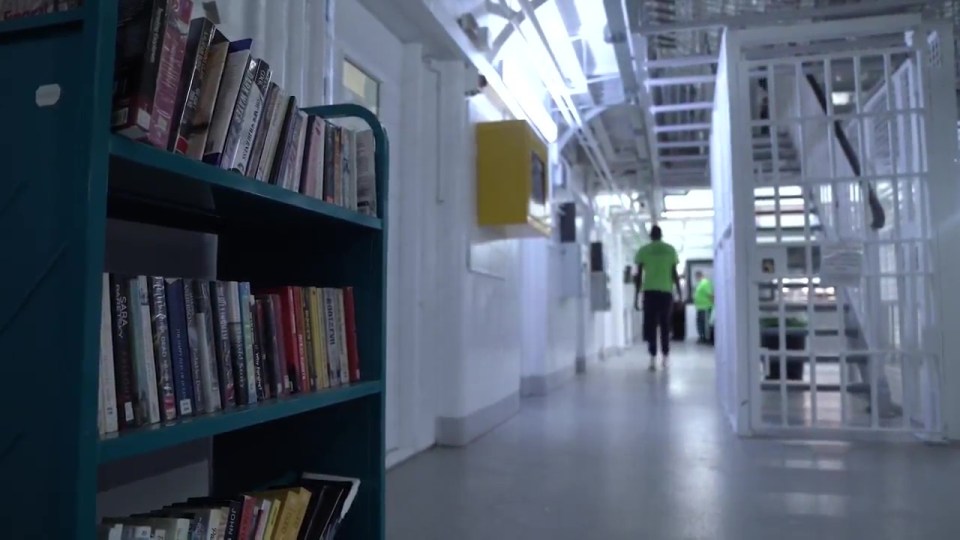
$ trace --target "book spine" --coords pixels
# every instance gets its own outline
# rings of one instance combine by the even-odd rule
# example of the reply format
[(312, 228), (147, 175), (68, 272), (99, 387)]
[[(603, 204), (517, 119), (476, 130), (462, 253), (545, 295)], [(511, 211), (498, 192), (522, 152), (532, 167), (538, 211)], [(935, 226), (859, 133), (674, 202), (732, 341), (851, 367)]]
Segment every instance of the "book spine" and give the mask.
[(262, 390), (258, 366), (259, 362), (254, 351), (255, 339), (254, 340), (253, 300), (249, 282), (242, 282), (238, 284), (240, 317), (242, 328), (243, 345), (247, 379), (246, 391), (248, 403), (257, 403), (261, 398)]
[(349, 380), (352, 383), (361, 381), (356, 320), (356, 311), (354, 291), (353, 287), (347, 287), (343, 289), (344, 303), (344, 310), (346, 341), (348, 358)]
[(231, 501), (228, 508), (226, 518), (223, 527), (224, 534), (220, 537), (224, 540), (235, 540), (240, 538), (240, 530), (243, 506), (243, 502), (239, 500)]
[(271, 295), (260, 296), (258, 303), (261, 307), (263, 319), (262, 340), (264, 347), (266, 363), (264, 369), (271, 394), (276, 397), (282, 396), (285, 390), (284, 381), (279, 367), (282, 363), (275, 316), (274, 299)]
[(228, 303), (226, 286), (223, 282), (213, 281), (209, 283), (211, 295), (214, 333), (216, 347), (217, 363), (221, 379), (221, 390), (223, 397), (223, 408), (234, 407), (237, 403), (237, 387), (235, 383), (231, 350), (231, 342), (228, 321)]
[(339, 355), (339, 348), (336, 337), (336, 313), (334, 300), (335, 292), (331, 289), (323, 289), (324, 312), (325, 318), (324, 323), (329, 374), (332, 385), (339, 386), (342, 382), (342, 378), (340, 372), (341, 367)]
[(116, 377), (113, 350), (113, 341), (111, 324), (111, 292), (109, 275), (103, 273), (101, 314), (100, 355), (100, 380), (102, 407), (102, 416), (101, 433), (112, 433), (118, 431), (119, 425), (117, 406)]
[(255, 68), (245, 113), (241, 126), (241, 130), (238, 155), (232, 169), (242, 174), (246, 174), (252, 162), (252, 158), (261, 124), (265, 124), (264, 115), (266, 103), (270, 86), (270, 79), (272, 74), (269, 64), (261, 59), (257, 59), (255, 63)]
[(343, 135), (344, 129), (340, 126), (335, 126), (334, 145), (333, 172), (333, 182), (332, 203), (338, 205), (342, 205), (342, 192), (343, 170), (342, 160), (343, 158)]
[(310, 387), (313, 390), (320, 388), (317, 372), (314, 352), (313, 331), (313, 322), (311, 313), (310, 292), (309, 288), (300, 288), (298, 293), (301, 306), (302, 318), (302, 331), (305, 352), (304, 356), (307, 370)]
[(288, 150), (292, 145), (291, 141), (294, 139), (296, 123), (298, 117), (297, 100), (295, 96), (289, 96), (287, 103), (283, 123), (281, 127), (274, 155), (273, 163), (270, 170), (269, 182), (283, 187), (285, 184), (285, 168), (287, 161)]
[(285, 95), (278, 90), (276, 101), (274, 105), (270, 123), (264, 141), (259, 164), (257, 168), (256, 177), (259, 181), (272, 182), (274, 166), (282, 133), (286, 121), (288, 110), (290, 106), (290, 97)]
[(280, 97), (280, 87), (274, 82), (270, 82), (267, 91), (259, 124), (254, 139), (246, 172), (247, 176), (259, 178), (258, 173), (261, 159), (264, 152), (264, 147), (268, 133), (272, 125), (278, 101)]
[(163, 278), (152, 276), (149, 280), (150, 296), (150, 316), (152, 329), (153, 347), (156, 365), (158, 387), (160, 398), (160, 412), (161, 420), (165, 422), (173, 420), (177, 417), (175, 386), (174, 388), (172, 361), (171, 357), (166, 299), (166, 290)]
[(306, 392), (315, 389), (316, 387), (310, 373), (312, 369), (312, 363), (309, 358), (306, 343), (306, 309), (303, 294), (303, 289), (299, 287), (292, 287), (294, 300), (296, 333), (297, 337), (298, 357), (299, 364), (298, 369), (298, 374), (300, 378), (300, 385), (301, 391)]
[(363, 214), (373, 216), (377, 216), (377, 194), (375, 162), (375, 140), (372, 130), (364, 130), (357, 133), (356, 140), (357, 210)]
[(191, 284), (193, 291), (193, 297), (194, 323), (197, 336), (204, 399), (208, 412), (222, 410), (224, 401), (221, 385), (221, 379), (218, 375), (218, 366), (215, 343), (215, 337), (213, 325), (211, 296), (209, 284), (204, 280), (193, 280)]
[(352, 130), (344, 128), (342, 132), (341, 173), (341, 188), (340, 205), (350, 209), (352, 203), (350, 193), (351, 179), (353, 175), (353, 170), (351, 156), (353, 152), (352, 145)]
[(242, 503), (239, 522), (237, 538), (242, 540), (246, 540), (253, 537), (255, 525), (255, 520), (258, 508), (257, 499), (248, 495), (244, 495), (242, 499)]
[(321, 197), (325, 202), (334, 203), (335, 168), (334, 166), (336, 155), (335, 151), (337, 126), (326, 122), (325, 129), (324, 177), (324, 180), (321, 192)]
[(184, 303), (186, 318), (186, 325), (190, 355), (190, 368), (193, 391), (194, 409), (199, 413), (209, 412), (206, 400), (206, 395), (203, 385), (203, 367), (200, 337), (197, 332), (196, 313), (196, 305), (194, 279), (184, 279), (183, 285)]
[(337, 342), (339, 347), (339, 355), (341, 364), (340, 368), (341, 380), (341, 384), (348, 384), (350, 381), (350, 377), (348, 351), (346, 339), (344, 308), (344, 291), (341, 289), (335, 289), (335, 301)]
[(226, 295), (226, 318), (230, 350), (235, 386), (235, 395), (237, 404), (242, 405), (249, 403), (248, 386), (248, 375), (246, 363), (246, 355), (243, 337), (243, 326), (240, 303), (239, 286), (238, 282), (226, 282), (224, 286)]
[[(190, 125), (186, 126), (186, 132), (181, 127), (181, 137), (186, 137), (186, 150), (182, 152), (194, 159), (202, 159), (212, 124), (215, 106), (218, 98), (221, 80), (225, 67), (230, 43), (220, 31), (215, 29), (205, 60), (197, 107)], [(181, 146), (178, 142), (177, 151), (181, 151)]]
[(115, 366), (117, 399), (119, 404), (119, 429), (134, 427), (138, 425), (132, 346), (131, 330), (129, 288), (125, 277), (112, 275), (110, 279), (110, 284), (112, 296), (112, 315), (113, 347)]
[[(241, 163), (241, 149), (247, 113), (252, 95), (257, 70), (258, 60), (249, 57), (242, 77), (241, 84), (228, 129), (220, 164), (222, 169), (234, 170)], [(245, 163), (241, 164), (245, 167)]]
[(203, 161), (220, 167), (225, 147), (226, 140), (237, 101), (249, 63), (251, 40), (248, 39), (229, 43), (228, 53), (212, 118), (212, 122), (204, 150)]
[(168, 149), (174, 121), (187, 36), (193, 4), (191, 0), (169, 0), (167, 4), (167, 14), (164, 27), (164, 34), (160, 58), (148, 139), (151, 145)]
[(311, 313), (312, 331), (312, 340), (314, 348), (314, 356), (315, 370), (317, 374), (319, 388), (326, 388), (330, 387), (329, 375), (327, 365), (325, 341), (325, 332), (322, 322), (324, 318), (319, 289), (311, 287), (309, 293)]
[(144, 0), (121, 3), (118, 15), (117, 41), (118, 45), (115, 73), (114, 103), (111, 124), (113, 129), (122, 135), (135, 139), (145, 139), (149, 134), (153, 108), (153, 103), (163, 42), (167, 7), (166, 0)]
[(271, 398), (276, 385), (271, 385), (271, 379), (268, 366), (269, 365), (268, 348), (267, 342), (265, 336), (265, 327), (266, 323), (264, 309), (264, 303), (262, 299), (251, 296), (253, 301), (254, 333), (254, 347), (255, 369), (257, 388), (257, 396), (260, 401)]
[(166, 285), (167, 318), (170, 338), (171, 361), (173, 369), (173, 376), (177, 406), (178, 416), (191, 416), (194, 412), (193, 382), (191, 375), (191, 365), (189, 339), (187, 327), (184, 281), (178, 278), (165, 279)]
[(297, 308), (294, 287), (284, 287), (282, 293), (282, 306), (283, 312), (282, 324), (284, 333), (285, 347), (289, 353), (287, 357), (287, 369), (295, 392), (305, 392), (309, 389), (302, 384), (306, 376), (302, 371), (303, 362), (300, 354), (301, 350), (297, 327)]
[(289, 357), (293, 354), (292, 350), (288, 350), (288, 344), (286, 338), (286, 329), (284, 325), (284, 312), (283, 303), (280, 295), (272, 294), (269, 298), (269, 302), (271, 309), (272, 323), (270, 329), (272, 333), (271, 339), (275, 340), (277, 354), (273, 357), (275, 365), (274, 368), (276, 373), (279, 374), (278, 395), (282, 395), (290, 393), (293, 389), (292, 374), (288, 372), (289, 361)]
[(156, 362), (154, 353), (150, 312), (150, 299), (151, 291), (147, 276), (139, 276), (131, 281), (131, 298), (138, 300), (132, 312), (136, 326), (133, 330), (137, 340), (136, 348), (138, 352), (138, 386), (142, 397), (147, 398), (141, 404), (144, 409), (144, 417), (147, 422), (152, 424), (160, 421), (160, 405), (158, 391)]
[(180, 86), (176, 99), (170, 139), (167, 149), (179, 154), (186, 154), (189, 147), (189, 138), (192, 132), (193, 122), (199, 104), (204, 75), (206, 71), (207, 56), (215, 30), (214, 24), (207, 18), (198, 18), (191, 22), (187, 36), (180, 77)]
[(297, 135), (297, 139), (290, 166), (292, 173), (290, 177), (288, 188), (293, 191), (300, 192), (303, 174), (302, 167), (306, 150), (307, 123), (308, 117), (303, 111), (298, 111)]

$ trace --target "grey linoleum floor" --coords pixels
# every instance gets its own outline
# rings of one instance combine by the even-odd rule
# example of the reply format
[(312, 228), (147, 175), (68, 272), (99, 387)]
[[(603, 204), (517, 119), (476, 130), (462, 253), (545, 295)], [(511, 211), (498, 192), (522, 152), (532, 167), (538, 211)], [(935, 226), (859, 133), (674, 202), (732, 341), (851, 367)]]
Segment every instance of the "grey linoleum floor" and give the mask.
[(730, 540), (845, 539), (960, 540), (960, 449), (909, 444), (798, 442), (734, 438), (717, 405), (710, 350), (689, 346), (675, 352), (670, 372), (647, 373), (645, 356), (637, 352), (591, 366), (590, 372), (543, 398), (524, 400), (521, 413), (464, 449), (431, 449), (387, 473), (387, 538), (391, 540), (487, 540), (726, 539)]

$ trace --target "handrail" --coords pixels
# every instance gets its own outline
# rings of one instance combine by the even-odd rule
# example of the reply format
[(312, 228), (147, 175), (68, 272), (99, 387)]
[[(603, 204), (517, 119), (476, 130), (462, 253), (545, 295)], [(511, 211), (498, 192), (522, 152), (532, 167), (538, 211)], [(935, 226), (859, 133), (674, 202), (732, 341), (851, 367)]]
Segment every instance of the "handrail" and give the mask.
[[(841, 148), (853, 171), (855, 176), (862, 176), (861, 164), (844, 130), (840, 121), (833, 121), (833, 127), (835, 136)], [(874, 230), (881, 230), (885, 224), (885, 212), (872, 184), (866, 181), (868, 195), (867, 199), (872, 218), (870, 227)], [(825, 115), (827, 114), (827, 97), (824, 90), (813, 75), (807, 74), (805, 78), (821, 106)]]

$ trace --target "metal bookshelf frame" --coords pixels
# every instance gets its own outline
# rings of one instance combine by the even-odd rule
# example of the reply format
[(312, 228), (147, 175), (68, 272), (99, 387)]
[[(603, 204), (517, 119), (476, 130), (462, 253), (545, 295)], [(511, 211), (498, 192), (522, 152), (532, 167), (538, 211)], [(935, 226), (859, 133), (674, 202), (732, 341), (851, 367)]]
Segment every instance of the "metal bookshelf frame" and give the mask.
[[(118, 0), (86, 0), (79, 9), (0, 23), (0, 61), (5, 73), (0, 111), (6, 125), (0, 134), (0, 248), (5, 255), (0, 270), (0, 360), (7, 384), (0, 394), (0, 478), (6, 490), (0, 501), (0, 538), (95, 538), (99, 466), (121, 460), (148, 459), (151, 453), (200, 439), (212, 439), (212, 490), (218, 495), (254, 489), (306, 469), (360, 477), (361, 491), (341, 531), (345, 538), (384, 538), (384, 387), (388, 140), (374, 114), (358, 105), (335, 105), (304, 110), (325, 117), (360, 117), (375, 132), (378, 217), (371, 217), (112, 135), (109, 128)], [(107, 217), (218, 234), (218, 278), (260, 283), (326, 287), (354, 286), (363, 382), (107, 436), (101, 440), (97, 431), (98, 367), (101, 286)]]

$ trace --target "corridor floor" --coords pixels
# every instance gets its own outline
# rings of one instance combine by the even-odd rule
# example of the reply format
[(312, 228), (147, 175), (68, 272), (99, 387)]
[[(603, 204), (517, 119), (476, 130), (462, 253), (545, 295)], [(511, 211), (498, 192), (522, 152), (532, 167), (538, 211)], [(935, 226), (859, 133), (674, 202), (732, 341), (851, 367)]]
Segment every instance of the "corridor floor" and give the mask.
[(646, 372), (646, 359), (637, 352), (590, 366), (590, 371), (543, 398), (523, 400), (522, 413), (465, 448), (429, 450), (387, 473), (387, 538), (391, 540), (622, 540), (724, 539), (728, 540), (845, 539), (950, 540), (960, 538), (960, 449), (909, 444), (817, 443), (737, 439), (716, 406), (711, 351), (690, 346), (674, 354), (670, 371)]

